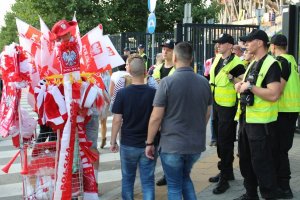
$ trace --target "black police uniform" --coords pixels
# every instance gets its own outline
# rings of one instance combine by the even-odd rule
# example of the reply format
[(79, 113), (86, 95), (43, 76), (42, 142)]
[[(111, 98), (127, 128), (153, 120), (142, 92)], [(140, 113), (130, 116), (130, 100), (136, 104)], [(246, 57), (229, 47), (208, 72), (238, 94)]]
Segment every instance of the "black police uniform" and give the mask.
[[(272, 136), (276, 130), (276, 122), (267, 123), (267, 124), (246, 123), (246, 108), (245, 104), (241, 103), (241, 108), (242, 112), (240, 118), (239, 145), (239, 149), (240, 167), (241, 173), (244, 178), (244, 186), (246, 189), (246, 194), (250, 197), (257, 199), (258, 198), (257, 191), (257, 186), (259, 186), (260, 192), (263, 198), (270, 199), (276, 198), (276, 178), (274, 161), (272, 155)], [(266, 88), (268, 83), (276, 82), (280, 82), (280, 65), (275, 61), (270, 67), (262, 83), (261, 87)], [(267, 55), (260, 60), (250, 65), (251, 68), (247, 74), (245, 80), (251, 82), (255, 85), (259, 71)], [(243, 97), (241, 93), (241, 100)]]
[[(218, 163), (218, 169), (221, 171), (221, 175), (226, 179), (232, 179), (229, 177), (233, 177), (234, 143), (236, 139), (236, 129), (237, 123), (233, 120), (236, 113), (237, 106), (230, 107), (226, 107), (218, 105), (214, 99), (213, 104), (213, 115), (212, 119), (213, 126), (217, 139), (217, 153), (220, 160)], [(245, 69), (243, 65), (239, 64), (229, 72), (233, 77), (237, 77), (245, 73)], [(215, 78), (219, 72), (226, 64), (225, 62), (229, 63), (233, 59), (234, 55), (233, 53), (228, 60), (229, 61), (225, 61), (221, 58), (217, 65), (215, 69)]]

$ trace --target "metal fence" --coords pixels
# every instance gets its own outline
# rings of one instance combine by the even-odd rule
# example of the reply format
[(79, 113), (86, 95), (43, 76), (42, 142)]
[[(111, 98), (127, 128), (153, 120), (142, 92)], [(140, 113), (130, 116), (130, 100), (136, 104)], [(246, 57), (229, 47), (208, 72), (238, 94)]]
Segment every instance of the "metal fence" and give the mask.
[[(152, 35), (148, 33), (136, 32), (126, 32), (128, 33), (124, 33), (112, 35), (109, 36), (117, 51), (121, 54), (123, 54), (123, 49), (126, 47), (130, 48), (131, 52), (137, 52), (137, 46), (140, 44), (144, 44), (146, 53), (151, 62), (151, 64), (153, 64), (151, 60), (152, 56)], [(154, 36), (155, 37), (154, 41), (154, 55), (155, 55), (160, 52), (162, 48), (160, 46), (165, 40), (174, 38), (174, 33), (155, 33)]]
[(177, 27), (175, 31), (176, 41), (186, 41), (191, 43), (194, 49), (194, 53), (195, 63), (200, 74), (203, 74), (203, 67), (205, 60), (214, 56), (214, 45), (213, 40), (219, 38), (222, 33), (228, 33), (234, 37), (236, 44), (239, 39), (239, 37), (247, 34), (254, 29), (258, 28), (258, 26), (252, 25), (236, 25), (214, 24), (190, 24), (177, 24)]
[[(191, 24), (187, 23), (185, 24), (177, 24), (174, 33), (154, 33), (155, 40), (154, 45), (154, 55), (162, 51), (160, 46), (165, 40), (169, 39), (173, 39), (176, 41), (186, 41), (191, 43), (194, 49), (195, 66), (197, 64), (198, 73), (203, 74), (203, 67), (205, 60), (214, 56), (214, 45), (212, 41), (218, 38), (223, 33), (227, 33), (233, 36), (236, 42), (240, 38), (238, 37), (245, 35), (253, 30), (259, 26), (251, 25), (236, 25), (214, 24)], [(152, 35), (147, 33), (135, 32), (128, 32), (126, 33), (111, 35), (110, 34), (110, 38), (120, 54), (123, 54), (123, 49), (126, 47), (130, 48), (132, 52), (136, 52), (138, 44), (144, 44), (146, 53), (150, 59), (152, 65), (153, 64), (151, 60), (152, 56)]]

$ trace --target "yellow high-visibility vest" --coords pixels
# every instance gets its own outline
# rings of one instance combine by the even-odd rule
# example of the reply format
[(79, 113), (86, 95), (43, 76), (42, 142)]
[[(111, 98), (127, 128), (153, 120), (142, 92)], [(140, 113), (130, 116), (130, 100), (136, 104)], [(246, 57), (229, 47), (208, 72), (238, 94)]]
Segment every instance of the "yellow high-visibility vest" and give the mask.
[(210, 79), (211, 89), (214, 95), (215, 102), (219, 105), (222, 106), (227, 107), (231, 107), (235, 105), (237, 97), (233, 82), (229, 80), (228, 76), (230, 71), (236, 67), (238, 65), (243, 65), (243, 64), (240, 58), (236, 56), (228, 63), (223, 67), (220, 70), (216, 77), (215, 74), (215, 69), (218, 64), (218, 63), (222, 56), (221, 54), (218, 54), (214, 60), (214, 61), (210, 70)]
[(291, 72), (288, 81), (287, 81), (281, 96), (278, 103), (279, 103), (279, 112), (300, 112), (300, 76), (298, 71), (298, 67), (294, 57), (292, 55), (286, 54), (279, 55), (284, 58), (288, 61), (291, 66)]
[[(277, 120), (278, 112), (278, 101), (275, 102), (267, 101), (261, 98), (256, 95), (254, 95), (254, 102), (253, 106), (246, 106), (246, 122), (249, 123), (259, 123), (263, 124), (272, 122)], [(259, 72), (257, 80), (255, 86), (260, 87), (271, 65), (275, 62), (277, 62), (272, 56), (268, 55), (265, 59), (263, 63)], [(239, 104), (238, 109), (235, 117), (235, 121), (239, 119), (241, 113), (241, 109)], [(251, 67), (248, 67), (246, 73), (245, 72), (246, 75), (249, 71)], [(243, 82), (244, 81), (246, 76), (245, 74)], [(250, 66), (252, 65), (254, 61), (250, 64)]]
[[(153, 75), (152, 75), (154, 79), (161, 79), (161, 73), (160, 71), (164, 64), (165, 63), (163, 63), (159, 65), (154, 68)], [(172, 75), (175, 71), (175, 67), (172, 67), (172, 68), (168, 74), (168, 76)]]

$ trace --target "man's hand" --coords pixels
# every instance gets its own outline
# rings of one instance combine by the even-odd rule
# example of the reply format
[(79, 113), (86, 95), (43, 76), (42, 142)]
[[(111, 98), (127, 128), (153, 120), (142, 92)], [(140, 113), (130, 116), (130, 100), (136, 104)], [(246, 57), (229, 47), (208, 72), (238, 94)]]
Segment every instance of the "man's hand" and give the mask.
[(119, 151), (119, 147), (117, 143), (113, 144), (111, 144), (110, 149), (111, 152), (116, 153)]
[(235, 89), (237, 93), (241, 93), (240, 90), (241, 87), (243, 83), (242, 81), (239, 82), (235, 84)]
[(149, 145), (151, 146), (146, 146), (145, 151), (145, 153), (146, 157), (152, 160), (154, 160), (155, 150), (155, 149), (154, 145)]
[(160, 79), (158, 78), (155, 79), (159, 85), (160, 82)]
[(248, 90), (248, 88), (250, 84), (250, 83), (248, 80), (247, 82), (243, 82), (240, 88), (240, 93), (242, 93), (247, 90)]

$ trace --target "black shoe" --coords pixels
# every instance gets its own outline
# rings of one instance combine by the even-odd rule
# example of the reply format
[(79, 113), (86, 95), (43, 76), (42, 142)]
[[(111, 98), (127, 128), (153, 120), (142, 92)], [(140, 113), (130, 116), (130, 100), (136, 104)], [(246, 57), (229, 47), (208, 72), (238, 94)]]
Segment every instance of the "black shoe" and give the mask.
[(259, 197), (257, 195), (252, 197), (253, 196), (246, 195), (248, 194), (244, 194), (238, 198), (232, 200), (259, 200)]
[(293, 199), (293, 194), (291, 190), (292, 189), (288, 189), (284, 190), (281, 188), (277, 188), (277, 198), (280, 199)]
[(219, 182), (217, 184), (216, 188), (213, 189), (213, 194), (221, 194), (227, 191), (227, 190), (230, 186), (227, 180), (223, 178), (220, 178)]
[[(220, 177), (220, 173), (216, 175), (217, 176), (211, 177), (209, 178), (209, 182), (215, 183), (219, 182)], [(224, 177), (229, 181), (234, 180), (235, 180), (234, 174), (231, 174)]]
[(156, 183), (157, 186), (162, 186), (167, 185), (167, 182), (165, 176), (164, 176), (160, 178)]

